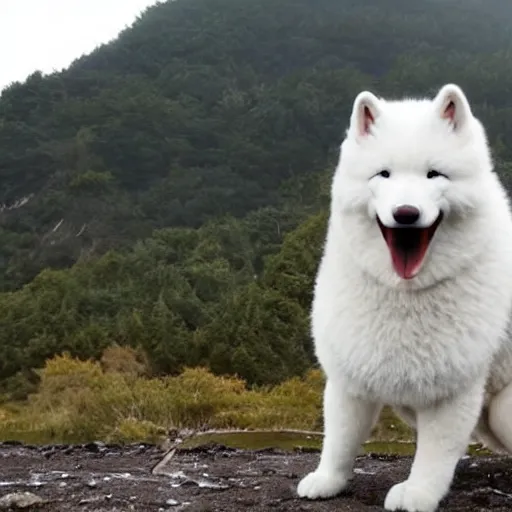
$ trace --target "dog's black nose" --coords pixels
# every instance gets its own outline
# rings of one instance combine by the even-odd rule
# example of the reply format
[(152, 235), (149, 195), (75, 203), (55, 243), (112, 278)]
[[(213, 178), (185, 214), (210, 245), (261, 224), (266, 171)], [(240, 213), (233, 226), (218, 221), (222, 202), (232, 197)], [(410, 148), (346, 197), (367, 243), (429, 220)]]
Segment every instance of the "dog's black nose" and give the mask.
[(420, 217), (420, 213), (419, 209), (411, 205), (402, 205), (394, 209), (393, 214), (395, 221), (399, 224), (406, 225), (410, 225), (415, 223)]

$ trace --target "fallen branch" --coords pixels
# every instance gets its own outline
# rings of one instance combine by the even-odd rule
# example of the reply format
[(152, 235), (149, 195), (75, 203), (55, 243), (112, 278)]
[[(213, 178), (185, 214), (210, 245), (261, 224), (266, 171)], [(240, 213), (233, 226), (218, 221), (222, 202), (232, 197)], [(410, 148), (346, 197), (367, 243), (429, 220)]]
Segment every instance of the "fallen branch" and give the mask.
[(163, 467), (169, 462), (176, 452), (176, 448), (173, 448), (168, 451), (160, 461), (152, 468), (151, 473), (154, 475), (165, 475), (168, 473), (164, 471), (163, 472)]
[(184, 429), (180, 431), (174, 430), (170, 432), (172, 438), (167, 440), (161, 447), (166, 451), (162, 459), (152, 468), (151, 473), (156, 475), (165, 473), (162, 469), (172, 458), (178, 449), (178, 446), (186, 440), (194, 438), (212, 435), (254, 434), (293, 434), (307, 436), (324, 437), (322, 432), (293, 429), (281, 429), (277, 430), (271, 429), (213, 429), (197, 431), (197, 430)]

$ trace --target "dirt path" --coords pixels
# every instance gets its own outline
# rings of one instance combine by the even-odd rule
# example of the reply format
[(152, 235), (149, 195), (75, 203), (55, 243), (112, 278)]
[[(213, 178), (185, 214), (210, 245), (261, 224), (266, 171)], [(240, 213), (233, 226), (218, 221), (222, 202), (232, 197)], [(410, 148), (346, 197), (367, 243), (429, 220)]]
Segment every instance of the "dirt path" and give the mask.
[[(288, 511), (325, 512), (330, 511), (361, 512), (381, 510), (385, 495), (390, 486), (406, 477), (411, 461), (410, 457), (388, 457), (366, 456), (357, 459), (356, 474), (349, 491), (342, 497), (321, 502), (310, 502), (296, 499), (295, 488), (300, 477), (315, 467), (319, 453), (287, 453), (270, 450), (260, 451), (241, 451), (215, 447), (177, 452), (164, 469), (167, 474), (156, 476), (150, 472), (163, 455), (159, 448), (143, 445), (122, 447), (100, 445), (36, 447), (0, 443), (0, 497), (15, 492), (29, 491), (46, 500), (46, 504), (33, 507), (36, 511), (89, 512), (139, 511), (143, 512), (184, 510), (192, 512)], [(512, 459), (478, 457), (461, 460), (452, 492), (440, 510), (449, 511), (510, 511), (512, 507)]]

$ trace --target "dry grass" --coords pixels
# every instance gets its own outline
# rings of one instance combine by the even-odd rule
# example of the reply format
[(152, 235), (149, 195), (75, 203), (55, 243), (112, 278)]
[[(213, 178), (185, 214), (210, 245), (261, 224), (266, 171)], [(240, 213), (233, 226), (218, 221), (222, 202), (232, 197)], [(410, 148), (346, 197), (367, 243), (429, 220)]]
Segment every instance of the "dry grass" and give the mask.
[[(136, 353), (119, 347), (109, 351), (101, 362), (81, 361), (66, 354), (50, 359), (40, 372), (41, 378), (38, 392), (30, 396), (28, 403), (20, 405), (7, 404), (0, 411), (0, 439), (14, 439), (36, 443), (67, 442), (83, 442), (100, 439), (109, 442), (161, 441), (170, 428), (273, 429), (287, 428), (309, 430), (321, 430), (323, 377), (320, 371), (312, 370), (303, 378), (294, 378), (274, 388), (248, 390), (244, 381), (236, 378), (215, 376), (204, 368), (187, 368), (177, 377), (147, 378)], [(387, 410), (374, 432), (379, 440), (399, 440), (410, 436), (408, 429)], [(115, 359), (123, 363), (116, 364)]]

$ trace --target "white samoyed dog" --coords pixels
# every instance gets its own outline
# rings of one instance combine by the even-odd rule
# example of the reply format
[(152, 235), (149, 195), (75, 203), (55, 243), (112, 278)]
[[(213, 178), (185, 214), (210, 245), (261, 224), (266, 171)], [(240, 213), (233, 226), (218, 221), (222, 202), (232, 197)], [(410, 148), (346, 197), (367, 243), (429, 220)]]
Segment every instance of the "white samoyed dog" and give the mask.
[(384, 405), (389, 404), (417, 431), (417, 447), (409, 478), (391, 487), (384, 502), (385, 509), (413, 512), (433, 512), (448, 493), (457, 464), (471, 440), (479, 440), (495, 451), (512, 453), (512, 338), (509, 334), (512, 303), (512, 218), (507, 196), (494, 170), (486, 134), (460, 87), (451, 83), (442, 87), (434, 99), (406, 99), (390, 101), (362, 91), (356, 98), (331, 188), (331, 209), (325, 246), (316, 281), (312, 313), (312, 330), (318, 359), (327, 377), (324, 393), (324, 441), (318, 469), (304, 477), (298, 485), (298, 496), (314, 499), (331, 497), (343, 491), (352, 475), (354, 460)]

